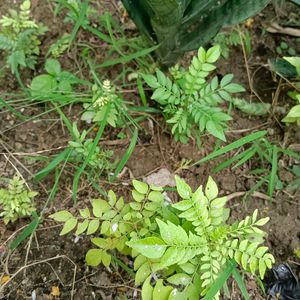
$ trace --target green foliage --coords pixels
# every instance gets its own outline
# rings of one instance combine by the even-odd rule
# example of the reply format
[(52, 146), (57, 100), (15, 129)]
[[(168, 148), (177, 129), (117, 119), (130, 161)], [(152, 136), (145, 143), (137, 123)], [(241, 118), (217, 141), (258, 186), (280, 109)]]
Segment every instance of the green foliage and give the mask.
[(27, 191), (24, 185), (25, 182), (20, 177), (16, 175), (9, 182), (8, 189), (0, 189), (0, 216), (5, 224), (16, 221), (18, 219), (23, 217), (30, 216), (35, 210), (33, 199), (38, 193), (33, 191)]
[(117, 95), (114, 87), (109, 80), (104, 80), (101, 86), (94, 84), (92, 87), (92, 99), (91, 103), (84, 103), (85, 112), (81, 115), (81, 120), (87, 121), (88, 123), (95, 122), (102, 122), (107, 110), (109, 109), (107, 119), (107, 123), (114, 127), (119, 126), (123, 123), (122, 118), (122, 114), (124, 114), (127, 109), (124, 103), (124, 100)]
[(101, 263), (107, 266), (111, 263), (114, 248), (124, 254), (130, 254), (134, 259), (135, 281), (136, 285), (142, 285), (142, 299), (166, 300), (177, 299), (199, 300), (200, 295), (204, 296), (226, 266), (227, 261), (233, 260), (245, 270), (255, 274), (257, 271), (262, 279), (267, 268), (271, 268), (274, 259), (272, 255), (267, 252), (268, 248), (260, 245), (263, 240), (264, 232), (258, 228), (268, 222), (269, 218), (257, 219), (258, 210), (254, 211), (253, 215), (230, 225), (226, 223), (229, 216), (229, 209), (224, 207), (228, 198), (218, 196), (218, 187), (210, 176), (205, 189), (201, 186), (194, 192), (184, 180), (176, 177), (177, 192), (181, 200), (173, 205), (166, 201), (162, 188), (154, 186), (135, 180), (133, 182), (132, 199), (129, 203), (122, 198), (118, 198), (113, 191), (108, 191), (108, 201), (101, 199), (95, 199), (91, 201), (91, 208), (85, 207), (79, 211), (79, 216), (72, 214), (68, 211), (59, 211), (49, 217), (64, 224), (61, 233), (63, 235), (73, 230), (77, 236), (82, 234), (95, 235), (91, 240), (95, 247), (87, 252), (86, 260), (89, 265), (96, 266)]
[(63, 36), (52, 44), (49, 49), (48, 54), (51, 53), (51, 54), (54, 58), (58, 58), (68, 49), (70, 42), (70, 35), (68, 34), (64, 34)]
[[(259, 177), (259, 179), (246, 196), (248, 196), (253, 192), (265, 184), (267, 184), (268, 194), (271, 198), (275, 189), (283, 189), (283, 184), (278, 175), (278, 165), (280, 159), (284, 154), (299, 161), (300, 157), (297, 153), (290, 150), (284, 149), (270, 142), (267, 138), (259, 137), (260, 138), (251, 141), (251, 145), (245, 149), (240, 148), (245, 144), (241, 142), (246, 138), (242, 138), (229, 145), (210, 154), (194, 164), (194, 165), (205, 162), (227, 153), (236, 148), (240, 149), (239, 153), (234, 154), (233, 156), (223, 162), (213, 169), (213, 172), (218, 172), (231, 165), (230, 169), (235, 169), (252, 160), (252, 165), (259, 165), (257, 169), (252, 169), (249, 173)], [(235, 147), (231, 146), (234, 144), (238, 145)]]
[[(299, 127), (300, 125), (300, 96), (299, 89), (298, 91), (294, 91), (288, 93), (291, 98), (297, 102), (297, 105), (293, 106), (287, 115), (282, 121), (282, 122), (289, 123), (296, 123)], [(285, 60), (295, 67), (298, 75), (298, 78), (300, 81), (300, 57), (284, 57)], [(300, 88), (300, 82), (296, 83), (297, 87)]]
[[(91, 138), (86, 138), (88, 133), (85, 129), (81, 134), (79, 131), (76, 123), (73, 123), (73, 131), (74, 141), (69, 141), (69, 145), (72, 149), (70, 157), (70, 162), (77, 164), (82, 163), (88, 156), (91, 149), (93, 145), (94, 140)], [(89, 160), (88, 165), (92, 168), (96, 168), (98, 172), (101, 171), (108, 171), (112, 169), (113, 164), (108, 160), (113, 156), (113, 152), (108, 150), (105, 151), (98, 146), (97, 145)]]
[(232, 98), (231, 94), (245, 91), (243, 87), (237, 84), (231, 82), (233, 78), (233, 74), (226, 74), (219, 83), (217, 75), (208, 82), (207, 78), (212, 71), (216, 68), (214, 64), (220, 56), (220, 46), (215, 46), (206, 51), (202, 48), (199, 49), (198, 55), (193, 57), (191, 64), (187, 70), (181, 69), (178, 65), (171, 69), (170, 71), (174, 78), (174, 82), (166, 76), (159, 70), (156, 71), (156, 77), (152, 75), (142, 75), (145, 81), (154, 91), (151, 98), (160, 104), (167, 122), (172, 125), (172, 132), (177, 140), (183, 143), (187, 142), (189, 137), (194, 136), (198, 137), (206, 131), (216, 137), (224, 141), (226, 140), (224, 132), (226, 128), (226, 122), (232, 119), (230, 116), (222, 111), (219, 105), (225, 101), (232, 102)]
[(58, 60), (52, 59), (47, 59), (45, 65), (45, 69), (48, 74), (44, 74), (34, 77), (32, 81), (30, 86), (31, 94), (34, 97), (48, 96), (53, 93), (57, 93), (68, 94), (72, 92), (72, 85), (78, 83), (79, 79), (71, 73), (67, 71), (62, 71), (61, 66)]
[(19, 66), (26, 67), (33, 69), (40, 51), (39, 48), (40, 43), (39, 37), (45, 33), (48, 29), (42, 24), (38, 24), (34, 21), (30, 20), (30, 12), (31, 0), (25, 0), (20, 6), (20, 13), (12, 9), (10, 11), (10, 16), (3, 16), (0, 20), (1, 31), (0, 32), (0, 50), (3, 50), (6, 54), (7, 65), (9, 65), (13, 73), (17, 72)]
[(160, 45), (157, 53), (163, 64), (171, 64), (175, 62), (177, 58), (185, 52), (199, 48), (209, 42), (218, 32), (223, 26), (234, 25), (256, 14), (270, 2), (269, 0), (253, 0), (249, 1), (239, 0), (224, 0), (220, 1), (216, 0), (205, 1), (201, 0), (161, 0), (157, 1), (149, 0), (141, 1), (121, 0), (129, 13), (129, 14), (140, 30), (144, 34), (152, 41)]
[(250, 33), (247, 29), (243, 30), (243, 31), (238, 28), (235, 28), (235, 27), (230, 30), (226, 31), (222, 31), (217, 34), (213, 39), (213, 44), (215, 45), (219, 45), (221, 49), (221, 53), (223, 57), (227, 59), (229, 56), (230, 49), (232, 46), (236, 46), (244, 44), (245, 46), (246, 51), (248, 55), (251, 53), (251, 38)]

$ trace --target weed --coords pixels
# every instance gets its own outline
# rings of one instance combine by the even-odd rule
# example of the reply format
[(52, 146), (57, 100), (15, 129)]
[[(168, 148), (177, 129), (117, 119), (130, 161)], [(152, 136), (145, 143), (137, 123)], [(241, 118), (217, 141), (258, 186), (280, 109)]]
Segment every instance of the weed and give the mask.
[[(242, 138), (229, 145), (210, 154), (199, 161), (194, 163), (193, 165), (199, 164), (215, 158), (221, 155), (223, 155), (236, 148), (241, 148), (244, 143), (248, 138), (251, 145), (247, 149), (236, 154), (213, 169), (214, 172), (218, 172), (233, 164), (235, 165), (230, 169), (234, 169), (239, 167), (252, 159), (257, 158), (259, 159), (259, 168), (252, 170), (250, 173), (260, 176), (260, 179), (247, 195), (254, 191), (266, 183), (268, 187), (268, 196), (271, 198), (275, 189), (282, 189), (283, 185), (279, 178), (277, 173), (280, 156), (284, 154), (296, 159), (299, 160), (300, 156), (296, 153), (290, 150), (284, 149), (268, 141), (264, 136), (267, 132), (261, 131), (251, 135), (246, 138)], [(252, 136), (257, 136), (258, 138), (252, 140)]]
[(39, 47), (41, 43), (38, 37), (42, 35), (47, 31), (47, 27), (30, 19), (30, 14), (31, 0), (26, 0), (21, 4), (19, 13), (11, 8), (10, 12), (10, 16), (3, 16), (0, 20), (1, 31), (0, 34), (0, 49), (5, 51), (7, 55), (6, 60), (11, 69), (12, 73), (17, 73), (19, 66), (26, 67), (33, 69), (36, 62), (36, 59), (40, 52)]
[(36, 76), (32, 81), (30, 86), (31, 94), (34, 97), (48, 96), (54, 93), (62, 93), (62, 94), (66, 93), (68, 94), (72, 92), (72, 85), (78, 83), (79, 79), (71, 73), (67, 71), (62, 71), (61, 66), (58, 60), (52, 59), (47, 59), (45, 65), (45, 69), (48, 74), (44, 74)]
[(30, 216), (35, 210), (33, 199), (38, 193), (34, 191), (28, 191), (24, 186), (25, 182), (20, 177), (16, 175), (9, 182), (8, 189), (0, 189), (0, 211), (3, 210), (0, 214), (0, 218), (3, 218), (3, 222), (6, 224), (10, 222), (13, 222), (23, 217)]
[(161, 299), (199, 299), (200, 294), (205, 295), (218, 277), (220, 271), (225, 269), (228, 261), (232, 260), (239, 264), (243, 269), (255, 274), (257, 270), (262, 279), (267, 268), (271, 268), (274, 259), (272, 255), (267, 252), (268, 248), (260, 245), (263, 240), (264, 232), (258, 228), (268, 222), (269, 218), (257, 220), (257, 209), (252, 215), (230, 225), (226, 223), (229, 216), (229, 209), (225, 208), (227, 197), (218, 197), (218, 189), (216, 184), (210, 176), (204, 191), (201, 185), (194, 193), (186, 182), (176, 176), (177, 192), (182, 200), (175, 204), (171, 204), (166, 201), (162, 188), (134, 180), (132, 194), (133, 200), (127, 203), (122, 197), (118, 199), (113, 191), (108, 191), (108, 202), (102, 199), (92, 199), (92, 211), (87, 207), (79, 211), (80, 215), (76, 216), (66, 210), (54, 213), (49, 217), (64, 224), (60, 236), (75, 230), (77, 236), (84, 234), (91, 235), (100, 233), (100, 237), (94, 237), (90, 240), (97, 248), (90, 249), (86, 255), (86, 262), (93, 267), (102, 264), (109, 266), (112, 260), (112, 250), (116, 249), (123, 254), (130, 254), (134, 257), (135, 283), (142, 286), (142, 299)]
[(96, 84), (93, 85), (92, 90), (92, 103), (88, 103), (82, 104), (86, 111), (81, 115), (81, 120), (87, 121), (88, 123), (95, 122), (99, 122), (103, 121), (104, 116), (109, 106), (109, 110), (107, 118), (107, 122), (113, 127), (119, 126), (123, 123), (121, 117), (123, 112), (127, 110), (123, 102), (124, 102), (116, 93), (115, 89), (109, 80), (104, 80), (101, 87)]
[(246, 49), (248, 56), (251, 52), (251, 38), (250, 33), (247, 29), (243, 30), (243, 31), (238, 28), (240, 27), (235, 27), (228, 31), (222, 31), (217, 34), (213, 39), (213, 44), (215, 45), (219, 45), (221, 48), (221, 52), (222, 56), (226, 59), (229, 57), (230, 47), (235, 46), (242, 45), (244, 42), (245, 48)]

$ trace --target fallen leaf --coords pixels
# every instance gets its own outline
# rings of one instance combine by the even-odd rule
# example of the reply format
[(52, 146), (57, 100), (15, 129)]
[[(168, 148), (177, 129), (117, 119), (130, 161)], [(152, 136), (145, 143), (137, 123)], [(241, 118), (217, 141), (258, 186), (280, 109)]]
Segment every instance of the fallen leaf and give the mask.
[(3, 285), (7, 283), (10, 279), (10, 276), (8, 275), (4, 275), (1, 279), (1, 280), (0, 284)]
[(60, 295), (60, 290), (58, 286), (52, 286), (52, 288), (51, 295), (55, 297), (59, 297)]

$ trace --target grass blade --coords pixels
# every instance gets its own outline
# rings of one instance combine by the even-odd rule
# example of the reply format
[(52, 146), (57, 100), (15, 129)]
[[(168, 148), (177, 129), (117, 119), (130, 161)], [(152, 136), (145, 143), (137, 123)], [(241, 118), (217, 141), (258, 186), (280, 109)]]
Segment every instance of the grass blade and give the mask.
[(244, 137), (210, 154), (198, 161), (191, 165), (192, 166), (203, 163), (210, 160), (215, 158), (228, 152), (232, 150), (240, 147), (248, 143), (258, 139), (266, 135), (267, 133), (267, 131), (259, 131)]
[(41, 170), (37, 173), (34, 175), (35, 180), (39, 181), (43, 179), (46, 176), (54, 169), (56, 168), (58, 164), (59, 164), (67, 158), (70, 154), (72, 150), (73, 149), (67, 148), (66, 149), (57, 155), (45, 168)]
[(245, 285), (243, 280), (241, 276), (236, 268), (233, 268), (232, 273), (233, 277), (237, 283), (238, 286), (245, 300), (250, 300), (250, 298)]
[(276, 145), (274, 147), (273, 145), (272, 162), (272, 167), (269, 181), (268, 188), (268, 194), (271, 199), (276, 186), (277, 177), (278, 163), (278, 149)]
[(122, 57), (110, 60), (106, 60), (101, 64), (98, 65), (94, 68), (102, 68), (115, 65), (118, 64), (124, 64), (138, 58), (146, 55), (156, 50), (159, 46), (158, 47), (157, 45), (152, 47), (144, 49), (141, 50), (131, 54), (125, 55)]
[(256, 147), (253, 148), (251, 147), (246, 155), (244, 155), (244, 157), (237, 163), (232, 167), (232, 169), (236, 169), (238, 167), (242, 165), (253, 157), (256, 153)]
[(35, 231), (39, 224), (40, 220), (40, 219), (36, 213), (34, 213), (33, 216), (34, 216), (34, 220), (21, 232), (21, 234), (16, 237), (9, 246), (9, 247), (11, 250), (15, 250), (23, 241)]
[(227, 262), (227, 265), (223, 272), (221, 273), (208, 291), (203, 299), (204, 300), (210, 300), (214, 299), (215, 295), (219, 292), (229, 277), (236, 266), (236, 262), (233, 260)]
[(107, 123), (107, 118), (109, 114), (110, 109), (110, 105), (108, 105), (102, 121), (92, 146), (88, 154), (80, 168), (77, 170), (74, 176), (72, 188), (73, 199), (76, 203), (78, 186), (80, 177), (85, 168), (88, 164), (91, 158), (94, 153), (97, 146), (101, 138)]
[(129, 159), (135, 147), (138, 137), (138, 132), (137, 127), (134, 132), (129, 146), (122, 158), (117, 167), (115, 171), (113, 176), (111, 177), (111, 181), (115, 180), (115, 179), (121, 171)]

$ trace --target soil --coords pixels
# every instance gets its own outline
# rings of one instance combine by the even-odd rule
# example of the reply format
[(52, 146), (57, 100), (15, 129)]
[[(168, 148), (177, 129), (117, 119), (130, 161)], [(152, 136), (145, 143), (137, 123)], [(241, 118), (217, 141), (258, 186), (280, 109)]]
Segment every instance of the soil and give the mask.
[[(15, 276), (0, 295), (0, 299), (71, 299), (72, 294), (74, 299), (140, 299), (139, 289), (135, 288), (133, 278), (115, 263), (109, 268), (99, 267), (90, 269), (85, 263), (85, 254), (90, 246), (89, 238), (83, 237), (78, 240), (72, 235), (59, 237), (60, 226), (47, 219), (41, 224), (33, 237), (11, 253), (8, 249), (9, 243), (31, 220), (23, 219), (6, 226), (0, 221), (0, 254), (1, 262), (0, 277), (5, 274)], [(0, 178), (11, 178), (18, 169), (32, 190), (38, 190), (37, 207), (41, 209), (46, 201), (54, 179), (50, 176), (40, 183), (33, 181), (33, 175), (44, 166), (44, 162), (28, 158), (29, 154), (54, 155), (66, 146), (69, 137), (58, 116), (53, 112), (42, 116), (35, 120), (21, 123), (14, 115), (3, 110), (0, 114)], [(208, 136), (203, 137), (203, 144), (200, 150), (192, 139), (188, 145), (177, 144), (169, 133), (169, 129), (161, 117), (155, 116), (155, 122), (147, 121), (142, 124), (143, 129), (136, 147), (119, 182), (111, 185), (104, 179), (98, 182), (100, 187), (106, 190), (112, 188), (118, 193), (128, 195), (130, 181), (134, 178), (142, 179), (162, 168), (167, 168), (173, 175), (183, 160), (199, 160), (212, 151), (215, 147), (215, 139)], [(288, 261), (295, 273), (300, 278), (299, 260), (295, 257), (294, 250), (300, 248), (300, 191), (290, 194), (285, 190), (277, 190), (272, 201), (252, 196), (244, 201), (242, 197), (233, 197), (228, 204), (232, 210), (231, 219), (243, 218), (257, 208), (261, 216), (270, 216), (270, 222), (264, 227), (267, 233), (266, 244), (274, 255), (277, 263)], [(262, 34), (262, 22), (279, 21), (286, 15), (281, 15), (270, 5), (254, 19), (253, 27), (249, 28), (252, 38), (252, 51), (247, 61), (253, 82), (253, 88), (262, 101), (273, 103), (279, 84), (280, 92), (277, 96), (278, 105), (285, 106), (290, 102), (286, 95), (287, 88), (283, 82), (271, 72), (267, 64), (267, 59), (276, 56), (275, 49), (282, 37), (277, 34)], [(254, 160), (234, 170), (229, 168), (213, 175), (212, 168), (225, 159), (221, 158), (202, 165), (180, 170), (178, 174), (185, 179), (193, 188), (205, 183), (209, 175), (213, 176), (225, 196), (238, 192), (249, 191), (259, 178), (249, 172), (257, 162)], [(227, 135), (228, 143), (238, 139), (256, 129), (266, 129), (272, 142), (280, 146), (300, 145), (300, 130), (293, 127), (286, 129), (280, 122), (282, 116), (274, 114), (267, 118), (256, 118), (234, 111), (230, 129)], [(61, 15), (53, 19), (53, 2), (44, 0), (32, 0), (34, 18), (46, 24), (49, 30), (42, 42), (42, 54), (35, 72), (26, 71), (22, 76), (27, 85), (34, 75), (42, 72), (44, 59), (50, 44), (64, 33), (72, 31), (72, 26), (63, 26)], [(55, 198), (47, 208), (46, 215), (61, 209), (75, 210), (88, 202), (90, 198), (96, 195), (87, 180), (81, 180), (76, 205), (72, 199), (72, 180), (69, 173), (64, 173)], [(250, 89), (243, 53), (240, 47), (233, 47), (228, 60), (221, 60), (218, 64), (218, 72), (222, 75), (233, 72), (236, 81), (248, 88), (246, 99), (258, 100)], [(288, 169), (299, 162), (283, 156), (280, 160), (278, 173), (282, 182), (287, 185), (294, 177)], [(0, 93), (18, 93), (18, 84), (8, 70), (0, 80)], [(78, 63), (79, 50), (75, 47), (60, 59), (64, 68), (75, 71)], [(117, 4), (113, 1), (99, 1), (93, 4), (99, 15), (108, 9), (116, 19), (120, 17)], [(246, 275), (247, 288), (252, 299), (266, 299), (253, 276)], [(104, 140), (100, 142), (120, 157), (129, 143), (109, 145)], [(45, 111), (42, 105), (24, 107), (23, 115), (35, 116)], [(8, 8), (16, 7), (21, 1), (2, 0), (0, 4), (0, 13), (6, 13)], [(81, 107), (75, 105), (64, 111), (72, 121), (77, 120)], [(229, 286), (234, 300), (242, 299), (235, 282), (231, 281)], [(95, 38), (80, 30), (77, 37), (82, 41), (95, 42)], [(117, 132), (106, 132), (106, 139), (115, 140)], [(101, 48), (94, 51), (99, 63), (103, 56)], [(107, 70), (107, 78), (117, 72), (118, 66), (113, 70)], [(127, 264), (131, 264), (128, 257), (118, 257)], [(89, 77), (88, 70), (81, 66), (81, 71)], [(265, 185), (259, 192), (267, 194)], [(293, 43), (293, 39), (285, 36), (285, 39)], [(59, 293), (55, 296), (55, 287), (59, 288)], [(122, 17), (122, 22), (131, 22), (127, 19)]]

